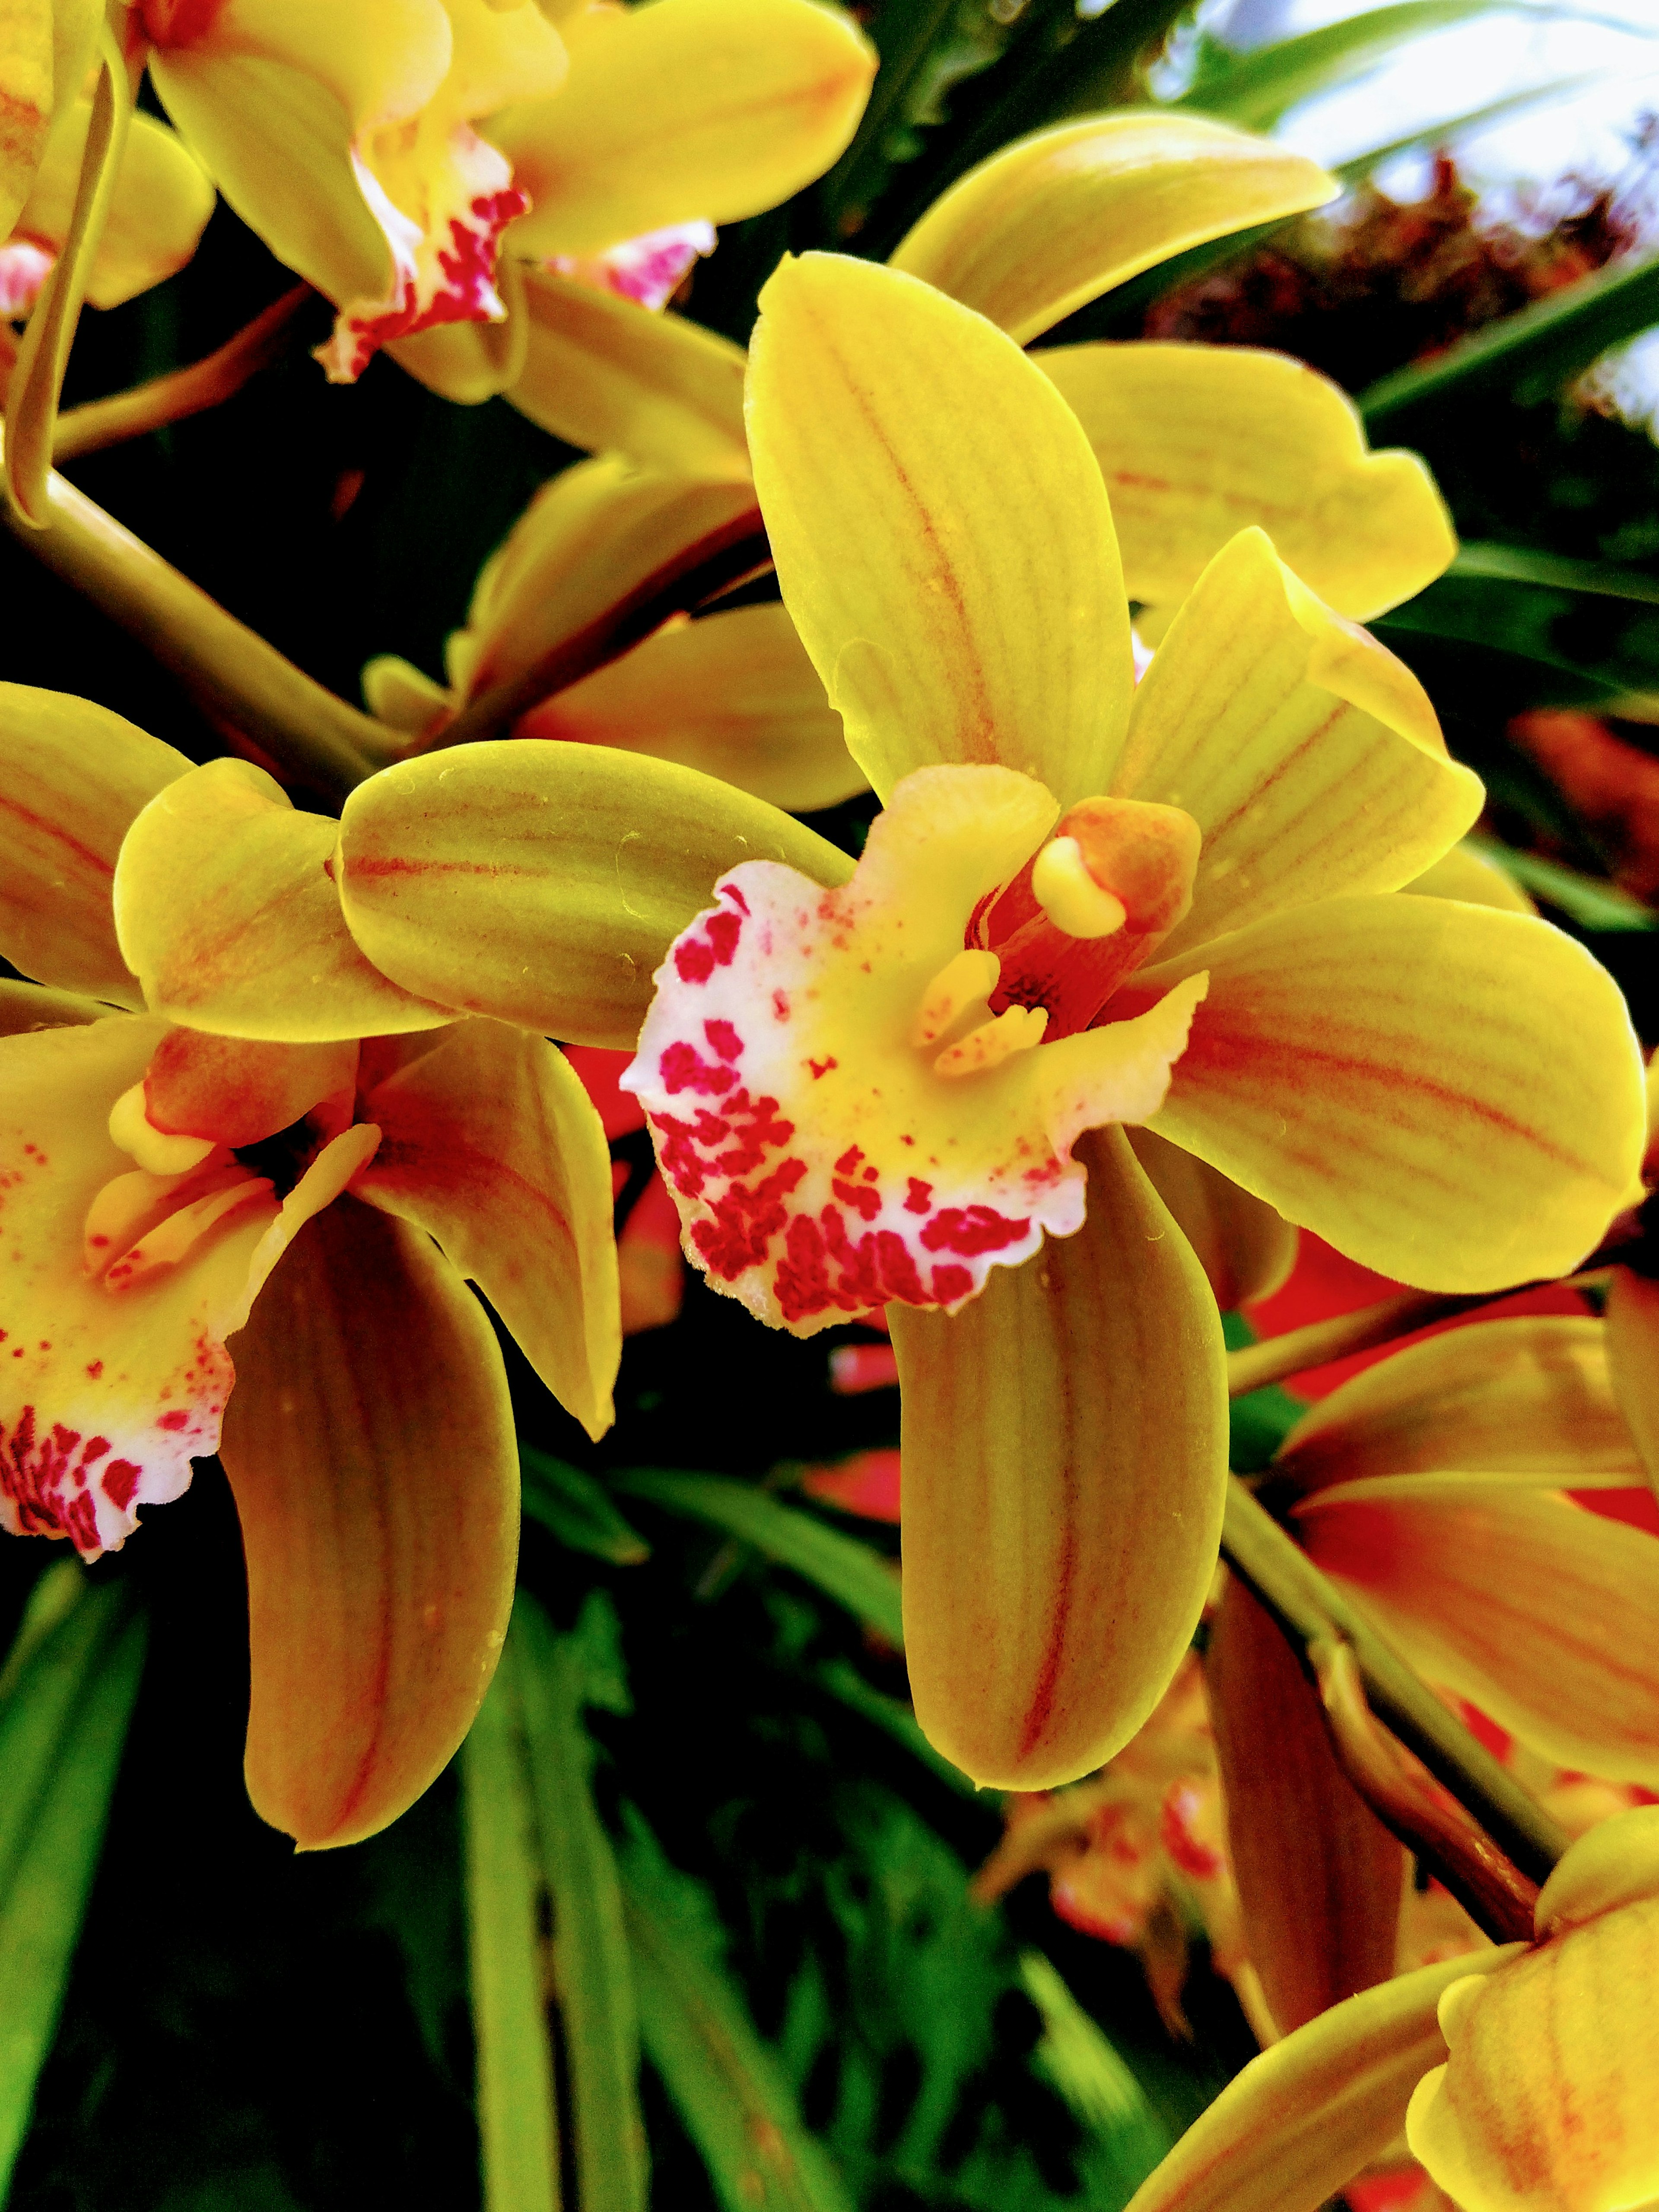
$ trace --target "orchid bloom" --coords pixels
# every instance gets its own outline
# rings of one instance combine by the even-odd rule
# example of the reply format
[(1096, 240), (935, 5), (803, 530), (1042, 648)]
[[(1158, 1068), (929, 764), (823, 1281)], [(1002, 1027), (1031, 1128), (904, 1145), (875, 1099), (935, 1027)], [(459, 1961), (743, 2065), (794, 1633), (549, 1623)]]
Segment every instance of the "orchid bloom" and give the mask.
[[(1236, 347), (1096, 343), (1036, 350), (1032, 356), (1081, 421), (1111, 497), (1127, 590), (1158, 629), (1221, 547), (1247, 524), (1265, 527), (1288, 566), (1337, 611), (1365, 621), (1419, 591), (1444, 568), (1456, 546), (1443, 506), (1422, 462), (1406, 452), (1369, 453), (1358, 412), (1331, 381), (1285, 356)], [(1013, 143), (961, 179), (922, 216), (893, 254), (891, 266), (933, 283), (1028, 344), (1067, 315), (1167, 257), (1234, 229), (1322, 204), (1340, 188), (1318, 166), (1273, 143), (1194, 115), (1116, 112), (1060, 125)], [(531, 284), (528, 353), (507, 397), (542, 428), (587, 451), (617, 451), (656, 470), (746, 481), (750, 464), (743, 414), (744, 350), (690, 322), (549, 274)]]
[(252, 1671), (247, 1780), (257, 1809), (307, 1846), (353, 1840), (386, 1825), (428, 1785), (464, 1735), (493, 1669), (510, 1607), (517, 1540), (517, 1463), (505, 1370), (493, 1333), (465, 1279), (477, 1281), (549, 1387), (596, 1437), (606, 1427), (619, 1345), (608, 1152), (598, 1118), (564, 1060), (538, 1037), (424, 1004), (376, 973), (351, 944), (326, 872), (337, 825), (294, 811), (270, 777), (235, 760), (200, 767), (100, 708), (62, 696), (6, 686), (0, 697), (7, 800), (0, 811), (0, 940), (9, 960), (39, 981), (0, 985), (0, 1209), (10, 1262), (0, 1314), (0, 1524), (15, 1533), (65, 1536), (90, 1560), (133, 1533), (140, 1509), (178, 1496), (196, 1458), (220, 1450), (236, 1498), (248, 1561)]
[[(1120, 1132), (1141, 1121), (1272, 1206), (1378, 1267), (1428, 1285), (1485, 1289), (1571, 1265), (1592, 1245), (1629, 1181), (1639, 1135), (1639, 1062), (1618, 992), (1578, 945), (1528, 916), (1395, 892), (1454, 845), (1481, 804), (1477, 780), (1449, 759), (1421, 689), (1385, 651), (1314, 598), (1252, 530), (1225, 546), (1186, 601), (1138, 690), (1105, 492), (1086, 438), (1051, 383), (985, 319), (897, 271), (812, 255), (773, 277), (753, 349), (750, 416), (757, 486), (787, 605), (863, 769), (889, 804), (858, 867), (757, 801), (648, 757), (530, 741), (468, 746), (394, 766), (355, 793), (342, 817), (338, 885), (348, 926), (375, 967), (423, 998), (599, 1045), (632, 1042), (656, 979), (634, 1075), (697, 1261), (714, 1280), (803, 1334), (886, 1297), (904, 1387), (907, 1656), (921, 1724), (972, 1775), (1030, 1789), (1103, 1764), (1158, 1703), (1198, 1618), (1215, 1563), (1227, 1443), (1220, 1334), (1205, 1276)], [(694, 879), (718, 824), (739, 864)]]
[(878, 58), (849, 15), (817, 0), (650, 0), (640, 6), (576, 3), (547, 9), (568, 49), (569, 78), (561, 90), (526, 81), (481, 125), (486, 141), (508, 165), (526, 204), (501, 236), (501, 267), (515, 304), (502, 331), (458, 329), (414, 337), (396, 349), (402, 366), (447, 398), (476, 403), (516, 383), (540, 322), (544, 276), (647, 313), (662, 307), (698, 257), (714, 250), (714, 228), (767, 210), (817, 179), (845, 149), (864, 110)]
[(501, 319), (506, 311), (494, 283), (499, 234), (530, 204), (507, 156), (478, 134), (477, 122), (509, 102), (556, 93), (567, 74), (564, 44), (534, 0), (364, 0), (348, 9), (327, 0), (130, 0), (134, 50), (143, 55), (167, 113), (229, 204), (281, 259), (327, 296), (339, 311), (333, 337), (319, 354), (331, 379), (352, 381), (380, 345), (455, 321)]
[(1570, 1846), (1537, 1896), (1534, 1940), (1435, 1964), (1384, 1983), (1326, 2011), (1250, 2063), (1199, 2119), (1133, 2197), (1129, 2212), (1315, 2212), (1392, 2143), (1404, 2124), (1411, 2151), (1464, 2212), (1635, 2212), (1659, 2197), (1659, 2135), (1653, 2120), (1659, 2081), (1659, 2028), (1646, 1996), (1659, 1960), (1659, 1808), (1644, 1806), (1604, 1820)]

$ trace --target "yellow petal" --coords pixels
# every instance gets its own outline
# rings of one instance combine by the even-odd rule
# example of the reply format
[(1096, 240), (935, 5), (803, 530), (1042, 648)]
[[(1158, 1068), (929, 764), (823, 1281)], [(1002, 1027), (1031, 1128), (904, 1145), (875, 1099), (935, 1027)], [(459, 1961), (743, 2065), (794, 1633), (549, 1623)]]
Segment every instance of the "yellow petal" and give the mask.
[(848, 751), (839, 718), (831, 708), (785, 608), (769, 605), (738, 609), (665, 629), (628, 654), (557, 695), (520, 725), (521, 734), (645, 752), (716, 776), (782, 809), (802, 812), (834, 805), (866, 787), (865, 778)]
[[(147, 115), (134, 115), (118, 168), (102, 236), (92, 257), (86, 295), (94, 306), (107, 309), (173, 275), (191, 259), (214, 207), (214, 192), (210, 180), (173, 131)], [(77, 181), (92, 112), (91, 101), (78, 99), (58, 130), (16, 226), (16, 234), (58, 252), (69, 234)]]
[(489, 135), (511, 159), (516, 179), (531, 196), (533, 211), (514, 231), (513, 250), (535, 258), (594, 252), (639, 234), (690, 222), (732, 222), (777, 204), (823, 173), (845, 149), (861, 115), (877, 59), (848, 15), (811, 0), (649, 0), (651, 4), (595, 16), (574, 47), (570, 82), (556, 100), (526, 102), (491, 118)]
[(1659, 1281), (1620, 1267), (1612, 1272), (1606, 1304), (1607, 1352), (1613, 1394), (1649, 1482), (1659, 1492)]
[(31, 190), (46, 145), (58, 89), (54, 82), (53, 18), (58, 11), (52, 0), (15, 0), (0, 20), (0, 236), (9, 236)]
[(8, 978), (0, 980), (0, 1037), (21, 1035), (49, 1029), (87, 1024), (104, 1018), (111, 1011), (107, 1006), (78, 994), (43, 988), (30, 982)]
[(237, 1345), (238, 1382), (222, 1450), (236, 1499), (247, 1561), (252, 1679), (246, 1767), (249, 1792), (260, 1815), (309, 1849), (356, 1841), (384, 1827), (419, 1796), (453, 1755), (477, 1711), (498, 1657), (510, 1607), (517, 1544), (517, 1462), (505, 1374), (487, 1317), (458, 1275), (423, 1235), (345, 1198), (311, 1224), (288, 1254)]
[(1431, 899), (1354, 896), (1277, 915), (1137, 976), (1137, 999), (1203, 968), (1211, 985), (1154, 1127), (1357, 1260), (1401, 1281), (1444, 1291), (1485, 1291), (1568, 1271), (1593, 1248), (1632, 1182), (1642, 1140), (1641, 1067), (1624, 1003), (1612, 981), (1580, 946), (1540, 921)]
[(159, 792), (191, 769), (189, 759), (102, 707), (64, 693), (8, 684), (0, 690), (0, 952), (28, 976), (132, 1007), (143, 1001), (118, 949), (112, 909), (112, 889), (120, 844), (137, 814)]
[(375, 718), (408, 736), (420, 737), (452, 711), (449, 690), (401, 657), (387, 654), (374, 657), (362, 669), (361, 680), (366, 705)]
[(755, 500), (749, 484), (637, 471), (615, 456), (571, 467), (543, 488), (478, 579), (465, 638), (450, 641), (452, 672), (465, 698), (517, 676), (621, 604), (672, 560), (695, 558), (696, 548), (752, 514)]
[(1457, 845), (1401, 888), (1413, 894), (1454, 899), (1524, 915), (1536, 915), (1538, 908), (1528, 894), (1506, 872), (1466, 842)]
[(1138, 1161), (1199, 1257), (1219, 1309), (1228, 1313), (1282, 1286), (1296, 1261), (1298, 1232), (1273, 1209), (1195, 1158), (1142, 1127), (1129, 1131), (1129, 1142)]
[(1411, 1346), (1351, 1378), (1305, 1413), (1282, 1445), (1276, 1467), (1301, 1489), (1385, 1476), (1455, 1469), (1465, 1474), (1490, 1472), (1578, 1488), (1607, 1478), (1636, 1486), (1642, 1479), (1641, 1465), (1613, 1401), (1604, 1328), (1589, 1317), (1522, 1316), (1474, 1323)]
[(366, 1094), (362, 1112), (382, 1131), (376, 1156), (354, 1184), (356, 1195), (429, 1233), (460, 1273), (477, 1283), (549, 1389), (597, 1441), (615, 1418), (611, 1397), (621, 1344), (610, 1153), (599, 1115), (567, 1060), (540, 1039), (494, 1021), (468, 1021)]
[(915, 281), (853, 259), (815, 253), (783, 263), (764, 289), (750, 356), (749, 424), (755, 475), (785, 601), (846, 729), (848, 747), (884, 799), (905, 773), (935, 763), (1000, 763), (1039, 779), (1066, 805), (1103, 789), (1122, 736), (1133, 687), (1127, 608), (1104, 490), (1079, 425), (1045, 379), (988, 324)]
[(239, 64), (250, 58), (288, 67), (309, 76), (336, 101), (351, 130), (363, 129), (412, 116), (434, 96), (450, 67), (454, 51), (449, 12), (438, 0), (356, 0), (346, 12), (333, 0), (222, 0), (207, 8), (189, 0), (146, 0), (143, 27), (156, 45), (150, 65), (158, 75), (191, 70), (229, 97)]
[(1187, 2132), (1131, 2201), (1129, 2212), (1316, 2212), (1397, 2136), (1414, 2085), (1445, 2050), (1435, 2014), (1440, 1994), (1458, 1978), (1492, 1972), (1521, 1954), (1522, 1946), (1513, 1946), (1435, 1964), (1393, 1979), (1336, 2006), (1249, 2063)]
[(1536, 1934), (1540, 1942), (1624, 1905), (1659, 1898), (1659, 1808), (1646, 1805), (1606, 1820), (1574, 1841), (1540, 1887), (1534, 1914)]
[(1242, 528), (1255, 524), (1267, 532), (1279, 556), (1316, 594), (1340, 613), (1366, 622), (1422, 589), (1448, 567), (1457, 545), (1443, 503), (1423, 461), (1406, 451), (1369, 452), (1359, 413), (1337, 385), (1291, 356), (1237, 347), (1137, 343), (1085, 344), (1040, 351), (1033, 356), (1079, 417), (1106, 481), (1131, 598), (1159, 607), (1184, 599), (1211, 558)]
[(399, 764), (357, 787), (343, 812), (337, 869), (341, 898), (353, 936), (375, 965), (409, 989), (442, 997), (459, 1010), (493, 1015), (573, 1042), (631, 1046), (651, 996), (651, 977), (673, 939), (708, 902), (715, 878), (740, 859), (781, 859), (826, 884), (846, 880), (854, 865), (840, 851), (776, 810), (688, 769), (605, 749), (526, 740), (474, 744)]
[(1326, 1488), (1297, 1507), (1297, 1529), (1316, 1565), (1363, 1595), (1369, 1616), (1424, 1673), (1474, 1704), (1559, 1765), (1652, 1788), (1659, 1785), (1659, 1742), (1652, 1722), (1659, 1698), (1659, 1664), (1648, 1627), (1659, 1604), (1659, 1540), (1541, 1491), (1505, 1490), (1443, 1475), (1386, 1478)]
[(955, 1316), (889, 1309), (902, 1389), (905, 1647), (917, 1717), (935, 1746), (979, 1782), (1030, 1790), (1073, 1778), (1111, 1758), (1148, 1717), (1187, 1648), (1214, 1571), (1225, 1475), (1226, 1414), (1219, 1323), (1200, 1269), (1118, 1133), (1103, 1131), (1079, 1145), (1089, 1167), (1087, 1222), (1022, 1268), (996, 1270), (982, 1295)]
[(1239, 1581), (1230, 1579), (1212, 1626), (1204, 1666), (1226, 1812), (1231, 1859), (1243, 1912), (1248, 1948), (1275, 2023), (1286, 2033), (1358, 1992), (1387, 1980), (1394, 1971), (1405, 1867), (1405, 1851), (1358, 1795), (1335, 1760), (1318, 1696), (1277, 1625)]
[(1218, 555), (1182, 608), (1135, 696), (1127, 743), (1110, 785), (1116, 794), (1179, 805), (1197, 821), (1204, 836), (1191, 910), (1162, 947), (1164, 959), (1263, 917), (1340, 891), (1394, 890), (1437, 857), (1476, 819), (1485, 796), (1478, 777), (1448, 757), (1430, 702), (1411, 672), (1366, 634), (1322, 605), (1278, 559), (1264, 533), (1244, 530)]
[(659, 313), (591, 285), (538, 270), (526, 277), (528, 338), (523, 372), (507, 394), (514, 406), (550, 434), (588, 452), (613, 451), (654, 468), (747, 480), (749, 465), (742, 408), (745, 355), (729, 342), (673, 313)]
[(937, 200), (891, 256), (892, 266), (924, 278), (995, 321), (1023, 344), (1101, 293), (1190, 246), (1255, 224), (1325, 204), (1340, 189), (1318, 166), (1284, 148), (1206, 118), (1153, 111), (1097, 116), (1036, 133), (989, 157)]
[(369, 965), (346, 928), (329, 870), (337, 830), (331, 820), (296, 811), (275, 780), (246, 763), (227, 758), (193, 770), (145, 807), (126, 837), (115, 872), (114, 906), (120, 949), (143, 986), (147, 1005), (186, 1026), (235, 1036), (313, 1042), (434, 1027), (452, 1018), (448, 1010), (417, 1001)]
[(506, 254), (497, 252), (494, 282), (506, 313), (501, 320), (465, 320), (436, 323), (410, 336), (392, 338), (385, 349), (399, 366), (430, 390), (460, 404), (477, 405), (515, 385), (526, 368), (528, 333), (523, 269)]
[(349, 1112), (359, 1057), (355, 1041), (309, 1045), (258, 1043), (181, 1029), (172, 1030), (155, 1053), (144, 1076), (143, 1116), (152, 1129), (167, 1134), (210, 1138), (217, 1145), (234, 1147), (255, 1145), (289, 1128), (325, 1101)]
[(1659, 2081), (1659, 2013), (1644, 1999), (1659, 1970), (1659, 1900), (1611, 1912), (1528, 1954), (1467, 1991), (1453, 1989), (1443, 2013), (1450, 2058), (1424, 2080), (1412, 2100), (1407, 2127), (1411, 2150), (1467, 2212), (1610, 2212), (1651, 2204), (1659, 2192), (1659, 2137), (1654, 2127), (1654, 2095)]

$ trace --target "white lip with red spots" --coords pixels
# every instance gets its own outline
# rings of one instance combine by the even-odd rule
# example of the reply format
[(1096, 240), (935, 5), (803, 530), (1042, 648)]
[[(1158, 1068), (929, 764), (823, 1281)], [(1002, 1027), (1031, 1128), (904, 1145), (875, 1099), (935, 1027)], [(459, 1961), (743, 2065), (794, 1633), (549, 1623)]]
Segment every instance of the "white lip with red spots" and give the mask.
[(641, 1097), (695, 1264), (766, 1322), (804, 1336), (889, 1300), (954, 1310), (982, 1288), (990, 1267), (1023, 1262), (1048, 1234), (1071, 1235), (1085, 1218), (1085, 1173), (1069, 1150), (1084, 1128), (1149, 1115), (1161, 1102), (1203, 984), (1183, 988), (1133, 1021), (995, 1056), (966, 1073), (941, 1073), (941, 1048), (989, 1018), (981, 1000), (938, 1038), (914, 1042), (928, 988), (962, 951), (968, 920), (983, 894), (1013, 874), (1041, 842), (1058, 810), (1042, 786), (1001, 768), (924, 769), (897, 787), (850, 884), (830, 892), (774, 862), (744, 863), (720, 881), (717, 906), (700, 916), (670, 948), (624, 1087)]

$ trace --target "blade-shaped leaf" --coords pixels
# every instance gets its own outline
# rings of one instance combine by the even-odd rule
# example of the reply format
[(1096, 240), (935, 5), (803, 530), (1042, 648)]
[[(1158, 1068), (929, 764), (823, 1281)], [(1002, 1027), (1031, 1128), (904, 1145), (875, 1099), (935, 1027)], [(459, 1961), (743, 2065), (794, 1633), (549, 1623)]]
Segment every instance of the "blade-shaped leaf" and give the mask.
[(470, 1973), (477, 2065), (477, 2106), (486, 2212), (558, 2212), (560, 2196), (557, 2122), (538, 1919), (541, 1890), (535, 1815), (514, 1655), (509, 1644), (461, 1753)]
[(522, 1510), (566, 1546), (618, 1565), (639, 1565), (650, 1557), (650, 1547), (618, 1512), (605, 1485), (583, 1471), (532, 1447), (520, 1446)]
[(1625, 891), (1556, 862), (1485, 839), (1472, 838), (1468, 842), (1526, 889), (1584, 928), (1595, 931), (1641, 932), (1659, 928), (1659, 915)]
[(1051, 1961), (1039, 1951), (1025, 1950), (1019, 1960), (1021, 1980), (1042, 2018), (1044, 2033), (1035, 2055), (1040, 2069), (1049, 2075), (1075, 2114), (1114, 2151), (1126, 2195), (1139, 2184), (1171, 2146), (1169, 2131), (1154, 2113), (1138, 2080), (1096, 2022), (1082, 2008)]
[(37, 1588), (0, 1684), (0, 2202), (27, 2127), (36, 2080), (50, 2050), (92, 1882), (143, 1661), (147, 1629), (123, 1584), (90, 1585), (78, 1567), (67, 1563), (49, 1571)]
[(580, 1714), (592, 1703), (626, 1711), (614, 1614), (602, 1593), (589, 1595), (574, 1633), (560, 1637), (533, 1599), (518, 1597), (511, 1636), (539, 1836), (540, 1861), (553, 1905), (555, 1984), (569, 2080), (581, 2212), (644, 2212), (648, 2194), (647, 2148), (637, 2093), (638, 2023), (615, 1856), (592, 1799), (589, 1784), (594, 1753)]
[(644, 2045), (707, 2164), (717, 2196), (728, 2212), (853, 2212), (852, 2200), (823, 2149), (805, 2128), (779, 2061), (755, 2032), (742, 1997), (723, 1967), (713, 1912), (700, 1887), (672, 1867), (641, 1826), (622, 1862), (627, 1929), (633, 1954)]
[(616, 1489), (717, 1527), (812, 1583), (896, 1647), (902, 1641), (899, 1583), (880, 1557), (862, 1543), (827, 1527), (752, 1485), (719, 1475), (654, 1469), (630, 1470), (615, 1479)]

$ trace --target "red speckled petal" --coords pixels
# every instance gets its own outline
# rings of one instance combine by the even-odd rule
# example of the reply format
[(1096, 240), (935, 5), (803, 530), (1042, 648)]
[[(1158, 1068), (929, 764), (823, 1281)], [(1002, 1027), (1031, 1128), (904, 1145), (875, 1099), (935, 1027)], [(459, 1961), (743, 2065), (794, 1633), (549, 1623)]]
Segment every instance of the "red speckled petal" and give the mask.
[(511, 1601), (517, 1546), (517, 1458), (501, 1357), (482, 1307), (424, 1235), (347, 1198), (313, 1222), (284, 1261), (238, 1346), (239, 1386), (226, 1426), (222, 1454), (241, 1520), (248, 1565), (252, 1678), (246, 1777), (256, 1810), (307, 1848), (345, 1844), (377, 1832), (409, 1807), (447, 1762), (471, 1723), (498, 1658)]
[(975, 902), (1018, 868), (1053, 820), (1055, 805), (1043, 787), (1002, 768), (937, 768), (906, 778), (874, 826), (851, 884), (830, 892), (777, 863), (746, 863), (720, 879), (719, 907), (702, 915), (670, 950), (625, 1086), (640, 1096), (687, 1231), (687, 1249), (710, 1278), (769, 1322), (805, 1336), (889, 1299), (955, 1309), (983, 1286), (988, 1269), (1025, 1261), (1048, 1234), (1070, 1235), (1084, 1218), (1084, 1176), (1069, 1148), (1085, 1128), (1148, 1115), (1162, 1097), (1202, 984), (1192, 981), (1140, 1018), (1028, 1049), (963, 1078), (938, 1073), (939, 1044), (919, 1048), (910, 1033), (931, 981), (959, 951)]
[(492, 1020), (461, 1023), (434, 1048), (375, 1087), (364, 1109), (383, 1133), (379, 1152), (354, 1188), (366, 1201), (428, 1231), (459, 1271), (478, 1283), (550, 1390), (597, 1439), (611, 1425), (611, 1389), (620, 1355), (619, 1293), (612, 1217), (611, 1158), (600, 1119), (569, 1062), (543, 1040)]

